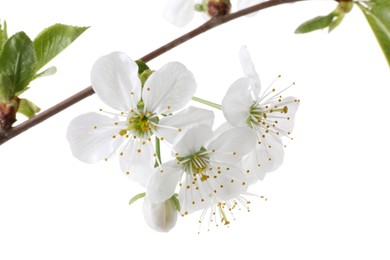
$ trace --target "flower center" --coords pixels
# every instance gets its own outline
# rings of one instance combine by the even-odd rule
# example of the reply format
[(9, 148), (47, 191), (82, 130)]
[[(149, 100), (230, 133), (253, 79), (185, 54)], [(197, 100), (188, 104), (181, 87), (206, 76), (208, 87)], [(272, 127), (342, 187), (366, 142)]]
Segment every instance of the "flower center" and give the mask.
[(119, 134), (122, 136), (126, 135), (129, 133), (135, 137), (136, 138), (146, 139), (152, 135), (153, 135), (153, 130), (157, 129), (156, 128), (156, 124), (158, 123), (159, 119), (158, 117), (151, 114), (152, 115), (146, 115), (142, 113), (138, 113), (133, 111), (129, 113), (128, 120), (128, 125), (126, 129), (122, 129)]
[(252, 128), (255, 126), (259, 126), (262, 124), (264, 124), (269, 114), (274, 113), (287, 113), (288, 111), (288, 107), (286, 106), (281, 107), (277, 106), (271, 106), (267, 105), (263, 106), (258, 104), (258, 102), (256, 102), (250, 107), (249, 111), (249, 115), (250, 114), (247, 119), (247, 124)]
[(203, 146), (199, 151), (193, 154), (183, 157), (176, 157), (176, 158), (183, 167), (185, 171), (186, 172), (193, 175), (194, 177), (199, 176), (201, 181), (206, 181), (209, 177), (207, 174), (207, 169), (209, 165), (210, 161), (210, 158), (207, 151)]

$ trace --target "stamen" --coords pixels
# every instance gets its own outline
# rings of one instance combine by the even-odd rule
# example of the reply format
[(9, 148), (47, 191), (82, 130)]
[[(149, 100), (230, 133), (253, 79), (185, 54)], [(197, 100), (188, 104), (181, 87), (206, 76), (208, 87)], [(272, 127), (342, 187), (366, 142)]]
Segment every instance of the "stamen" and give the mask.
[(262, 95), (259, 99), (260, 100), (262, 100), (269, 94), (273, 92), (268, 92), (268, 91), (272, 86), (273, 88), (274, 83), (279, 79), (281, 78), (281, 75), (278, 75), (265, 90)]
[[(291, 84), (285, 88), (275, 94), (262, 103), (268, 103), (276, 97), (278, 97), (281, 93), (285, 91), (291, 87), (295, 85), (295, 83), (293, 83)], [(263, 101), (268, 94), (265, 97), (260, 99), (260, 101)]]

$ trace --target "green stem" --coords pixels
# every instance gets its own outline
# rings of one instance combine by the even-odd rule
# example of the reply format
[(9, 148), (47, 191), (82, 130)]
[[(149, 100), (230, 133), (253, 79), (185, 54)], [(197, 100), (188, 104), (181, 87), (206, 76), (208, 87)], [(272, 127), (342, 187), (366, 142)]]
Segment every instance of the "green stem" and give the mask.
[(209, 101), (196, 97), (192, 97), (192, 100), (196, 101), (203, 104), (210, 106), (217, 109), (222, 110), (222, 106), (219, 104)]
[(154, 167), (158, 167), (161, 163), (161, 159), (160, 144), (160, 139), (157, 137), (155, 137), (155, 144), (156, 148), (155, 149), (157, 158), (156, 159)]

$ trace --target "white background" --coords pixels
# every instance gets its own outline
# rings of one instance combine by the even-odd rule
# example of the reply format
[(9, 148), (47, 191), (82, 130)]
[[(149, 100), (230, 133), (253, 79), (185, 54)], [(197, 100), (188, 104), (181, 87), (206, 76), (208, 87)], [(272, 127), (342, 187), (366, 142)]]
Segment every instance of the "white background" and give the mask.
[[(277, 171), (269, 174), (264, 181), (251, 187), (250, 191), (268, 198), (267, 203), (258, 198), (252, 201), (251, 212), (235, 212), (236, 219), (229, 228), (214, 228), (208, 233), (205, 225), (198, 236), (198, 213), (179, 219), (176, 227), (168, 234), (157, 233), (149, 228), (143, 220), (140, 201), (129, 207), (127, 200), (144, 189), (123, 176), (115, 159), (95, 165), (87, 165), (72, 157), (65, 137), (68, 121), (82, 113), (97, 110), (103, 106), (96, 96), (92, 96), (1, 146), (0, 151), (0, 260), (29, 259), (238, 259), (390, 259), (390, 215), (389, 211), (390, 189), (389, 147), (390, 143), (389, 108), (390, 80), (389, 68), (376, 41), (361, 12), (355, 7), (342, 24), (331, 34), (321, 31), (306, 35), (294, 35), (294, 30), (302, 22), (315, 16), (328, 14), (337, 4), (331, 1), (308, 1), (302, 3), (282, 6), (263, 11), (252, 17), (245, 17), (210, 31), (148, 63), (154, 70), (170, 61), (181, 61), (196, 75), (198, 86), (197, 96), (219, 103), (231, 83), (242, 75), (238, 59), (238, 49), (247, 44), (265, 87), (280, 73), (287, 83), (295, 81), (297, 85), (287, 93), (299, 97), (301, 102), (293, 135), (295, 141), (289, 141), (284, 163)], [(74, 1), (15, 0), (1, 1), (0, 18), (7, 20), (10, 34), (23, 30), (33, 38), (45, 27), (58, 22), (76, 25), (88, 25), (92, 27), (70, 47), (49, 64), (58, 67), (58, 73), (54, 76), (37, 80), (24, 95), (45, 109), (89, 85), (90, 68), (96, 59), (110, 52), (121, 50), (136, 59), (202, 23), (204, 19), (200, 14), (186, 28), (176, 28), (161, 18), (165, 1), (149, 0)], [(220, 112), (215, 111), (218, 118), (217, 124), (222, 121)]]

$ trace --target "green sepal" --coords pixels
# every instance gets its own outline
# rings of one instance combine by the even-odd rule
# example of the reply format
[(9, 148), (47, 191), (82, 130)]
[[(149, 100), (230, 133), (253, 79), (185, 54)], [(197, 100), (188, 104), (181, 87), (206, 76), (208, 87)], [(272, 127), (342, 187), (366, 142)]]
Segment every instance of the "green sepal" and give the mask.
[(23, 32), (19, 32), (10, 37), (5, 43), (2, 50), (0, 57), (0, 73), (9, 78), (12, 84), (13, 89), (11, 91), (13, 94), (24, 89), (29, 83), (33, 78), (36, 72), (37, 57), (35, 53), (33, 44), (29, 37)]
[(335, 17), (335, 15), (333, 12), (326, 16), (319, 16), (305, 22), (298, 27), (295, 32), (297, 34), (308, 33), (317, 30), (323, 29), (329, 27), (332, 23)]
[(381, 47), (384, 54), (390, 67), (390, 5), (390, 0), (371, 0), (373, 1), (362, 3), (356, 3), (360, 8), (364, 14), (375, 35), (378, 42)]
[(24, 99), (20, 99), (18, 111), (18, 113), (20, 113), (24, 115), (28, 118), (30, 118), (32, 117), (41, 110), (41, 109), (32, 102), (30, 100)]
[(144, 84), (149, 77), (154, 71), (147, 69), (148, 70), (144, 70), (140, 75), (139, 73), (139, 77), (141, 81), (142, 86), (143, 88)]
[(129, 204), (130, 205), (131, 205), (138, 200), (145, 197), (146, 196), (146, 192), (142, 192), (144, 193), (140, 193), (136, 195), (132, 198), (130, 199)]
[(137, 60), (135, 61), (138, 66), (138, 75), (141, 75), (145, 70), (149, 70), (149, 68), (145, 62), (141, 60)]
[(55, 24), (43, 30), (34, 40), (34, 46), (38, 59), (37, 70), (41, 69), (45, 65), (67, 47), (75, 40), (86, 30), (90, 27), (80, 27), (72, 26), (61, 24)]
[(180, 212), (180, 203), (178, 199), (178, 194), (175, 193), (169, 200), (178, 212)]
[(5, 42), (8, 40), (7, 25), (6, 21), (4, 21), (2, 26), (0, 22), (0, 53), (2, 49)]
[(333, 20), (329, 26), (328, 31), (329, 32), (333, 31), (336, 27), (340, 25), (345, 16), (344, 13), (340, 13), (339, 15), (335, 16), (337, 18)]
[(11, 100), (14, 95), (13, 91), (14, 87), (13, 88), (12, 83), (8, 77), (3, 75), (0, 72), (0, 102), (6, 104)]
[(53, 66), (35, 75), (34, 78), (35, 79), (42, 77), (50, 76), (55, 74), (57, 72), (57, 68), (54, 66)]

